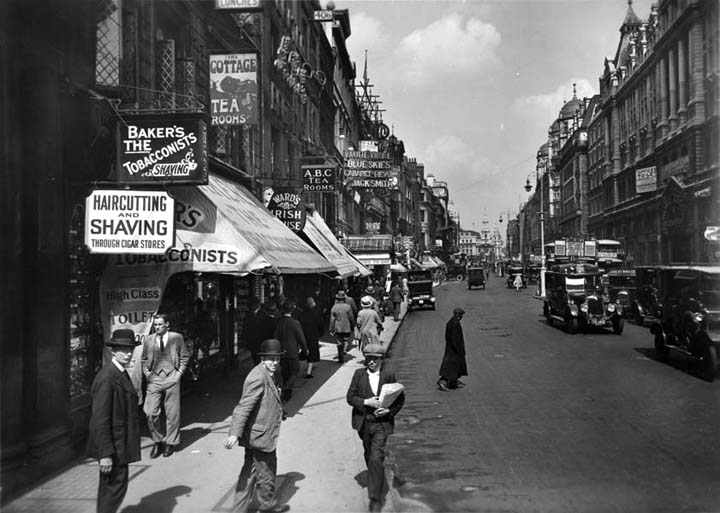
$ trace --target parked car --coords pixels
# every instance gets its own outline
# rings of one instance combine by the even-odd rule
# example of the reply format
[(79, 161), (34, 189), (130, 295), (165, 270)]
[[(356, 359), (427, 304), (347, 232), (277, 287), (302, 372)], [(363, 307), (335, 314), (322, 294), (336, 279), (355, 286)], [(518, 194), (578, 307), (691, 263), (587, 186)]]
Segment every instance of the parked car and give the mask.
[(709, 381), (715, 380), (717, 373), (720, 338), (720, 266), (691, 266), (667, 266), (659, 269), (658, 280), (658, 295), (660, 314), (660, 319), (651, 325), (650, 330), (653, 335), (656, 357), (659, 361), (667, 362), (673, 352), (683, 354), (694, 359), (700, 376)]
[(659, 319), (661, 314), (659, 307), (658, 294), (658, 277), (660, 270), (660, 266), (641, 266), (635, 268), (636, 276), (636, 291), (634, 299), (631, 302), (629, 314), (637, 324), (642, 326), (646, 318)]
[(482, 267), (467, 267), (467, 273), (468, 289), (474, 286), (481, 286), (484, 290), (486, 286), (485, 281), (485, 269)]
[(528, 277), (528, 281), (531, 283), (537, 283), (540, 279), (541, 265), (532, 263), (534, 264), (529, 264), (527, 273)]
[(432, 270), (412, 270), (408, 272), (408, 311), (418, 308), (428, 308), (435, 310), (436, 306), (433, 288)]
[(609, 301), (622, 306), (623, 317), (627, 318), (631, 311), (631, 307), (632, 303), (635, 299), (637, 289), (636, 284), (636, 273), (634, 269), (629, 269), (619, 270), (610, 270), (606, 275), (607, 287), (607, 293)]
[(596, 266), (588, 264), (565, 264), (554, 267), (546, 273), (546, 297), (543, 308), (547, 323), (551, 325), (556, 321), (561, 322), (568, 332), (573, 333), (586, 330), (590, 327), (612, 327), (614, 333), (621, 334), (624, 328), (624, 321), (622, 317), (622, 306), (611, 302), (603, 294), (602, 273)]
[(522, 288), (527, 288), (528, 280), (522, 265), (510, 265), (507, 269), (507, 288), (512, 288), (515, 286), (514, 283), (516, 276), (520, 275), (522, 282)]

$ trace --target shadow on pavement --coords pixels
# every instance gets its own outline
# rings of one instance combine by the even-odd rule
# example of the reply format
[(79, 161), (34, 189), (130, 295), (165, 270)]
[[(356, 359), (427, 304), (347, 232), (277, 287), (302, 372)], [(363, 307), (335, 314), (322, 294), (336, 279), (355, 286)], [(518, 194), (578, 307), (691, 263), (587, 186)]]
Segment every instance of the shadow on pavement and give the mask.
[(304, 474), (297, 472), (290, 472), (277, 476), (277, 490), (276, 495), (279, 503), (288, 503), (298, 490), (299, 488), (296, 483), (303, 480), (306, 476)]
[(166, 489), (155, 492), (142, 498), (139, 504), (124, 507), (120, 513), (172, 513), (177, 504), (177, 497), (188, 494), (192, 492), (192, 488), (182, 485), (177, 485)]

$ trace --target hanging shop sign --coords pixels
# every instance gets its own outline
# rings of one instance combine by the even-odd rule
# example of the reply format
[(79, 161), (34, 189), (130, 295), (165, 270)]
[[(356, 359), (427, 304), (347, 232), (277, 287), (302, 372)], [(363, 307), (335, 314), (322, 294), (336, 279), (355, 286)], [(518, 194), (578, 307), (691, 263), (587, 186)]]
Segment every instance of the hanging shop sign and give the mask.
[(121, 253), (144, 254), (163, 254), (174, 244), (175, 201), (166, 191), (95, 190), (86, 198), (85, 242), (91, 253), (117, 254)]
[(258, 113), (258, 57), (256, 53), (219, 53), (209, 55), (210, 84), (211, 124), (215, 126), (237, 126), (257, 124)]
[(257, 11), (262, 10), (262, 0), (215, 0), (215, 8), (219, 10), (227, 10), (250, 11)]
[(303, 190), (307, 192), (332, 192), (336, 191), (337, 177), (337, 167), (321, 165), (317, 166), (309, 165), (302, 165), (303, 181)]
[(657, 171), (655, 166), (644, 168), (635, 170), (636, 180), (636, 193), (639, 194), (657, 191)]
[(195, 116), (164, 114), (165, 115), (127, 116), (117, 124), (117, 183), (164, 184), (208, 184), (208, 147), (207, 124), (202, 117)]
[(380, 227), (381, 223), (379, 222), (374, 222), (366, 221), (365, 224), (365, 233), (372, 234), (379, 234), (380, 230)]
[(305, 226), (306, 215), (304, 203), (302, 199), (302, 195), (296, 188), (286, 187), (276, 187), (267, 205), (267, 207), (273, 215), (282, 221), (287, 227), (296, 232), (300, 232)]
[(314, 13), (314, 20), (322, 22), (332, 22), (334, 19), (334, 12), (331, 10), (320, 10), (319, 12), (317, 9)]
[(344, 155), (345, 159), (345, 177), (352, 179), (352, 186), (355, 188), (372, 188), (393, 189), (397, 187), (398, 181), (397, 173), (393, 172), (389, 154), (385, 152), (375, 152), (345, 151)]
[(361, 152), (368, 152), (366, 151), (375, 152), (379, 152), (378, 141), (372, 140), (359, 140), (359, 148)]

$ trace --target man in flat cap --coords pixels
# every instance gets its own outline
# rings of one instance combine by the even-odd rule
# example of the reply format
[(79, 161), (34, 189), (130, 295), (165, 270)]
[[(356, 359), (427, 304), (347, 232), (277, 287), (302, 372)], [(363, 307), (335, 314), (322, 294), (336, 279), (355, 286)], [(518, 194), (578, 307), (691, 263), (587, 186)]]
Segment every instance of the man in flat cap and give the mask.
[(352, 426), (357, 432), (363, 443), (365, 461), (368, 468), (368, 484), (369, 512), (381, 512), (383, 487), (385, 478), (384, 461), (387, 437), (394, 432), (394, 419), (404, 404), (405, 399), (404, 392), (400, 392), (391, 404), (383, 406), (380, 400), (381, 392), (384, 385), (396, 382), (395, 373), (383, 367), (384, 347), (379, 344), (368, 344), (363, 350), (366, 368), (357, 369), (352, 378), (345, 398), (352, 409), (351, 420)]
[(107, 343), (112, 354), (111, 362), (101, 368), (94, 380), (91, 388), (92, 410), (89, 427), (88, 456), (98, 460), (100, 473), (97, 500), (97, 513), (114, 513), (118, 511), (126, 494), (128, 486), (128, 464), (141, 459), (140, 432), (138, 405), (139, 400), (137, 392), (131, 381), (126, 369), (131, 360), (134, 349), (139, 344), (132, 329), (117, 329), (112, 334), (112, 338)]
[(259, 511), (269, 513), (281, 513), (290, 509), (287, 504), (278, 504), (276, 500), (277, 444), (283, 415), (281, 389), (275, 379), (283, 352), (280, 341), (276, 339), (266, 339), (261, 344), (259, 354), (261, 362), (250, 371), (243, 384), (242, 396), (233, 411), (229, 433), (223, 444), (226, 449), (232, 449), (237, 443), (245, 448), (244, 462), (236, 484), (235, 497), (235, 512), (246, 513), (254, 498), (259, 505)]
[(453, 310), (453, 317), (446, 323), (445, 337), (446, 347), (439, 373), (440, 377), (437, 383), (439, 390), (444, 391), (465, 386), (463, 382), (458, 379), (462, 376), (467, 376), (467, 367), (465, 357), (465, 351), (463, 331), (460, 322), (465, 312), (463, 309), (458, 307)]

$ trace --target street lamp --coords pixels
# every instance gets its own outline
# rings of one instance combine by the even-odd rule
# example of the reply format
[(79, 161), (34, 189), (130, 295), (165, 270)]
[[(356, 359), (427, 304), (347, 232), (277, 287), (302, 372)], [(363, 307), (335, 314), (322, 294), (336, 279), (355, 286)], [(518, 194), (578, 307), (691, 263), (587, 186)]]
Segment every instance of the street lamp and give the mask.
[[(542, 299), (545, 299), (546, 295), (546, 284), (545, 280), (546, 264), (546, 259), (544, 245), (545, 247), (544, 238), (544, 211), (543, 190), (544, 188), (541, 182), (539, 186), (540, 194), (540, 225), (541, 247), (541, 260), (540, 279), (541, 285), (540, 294)], [(527, 192), (532, 191), (532, 185), (528, 176), (524, 187)]]

